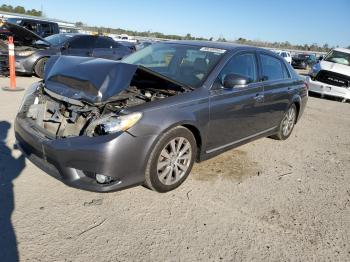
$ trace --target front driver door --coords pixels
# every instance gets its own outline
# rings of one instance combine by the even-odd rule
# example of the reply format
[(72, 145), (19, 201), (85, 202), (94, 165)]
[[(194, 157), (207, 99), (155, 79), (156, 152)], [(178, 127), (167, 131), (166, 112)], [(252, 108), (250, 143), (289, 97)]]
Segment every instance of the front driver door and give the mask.
[[(206, 152), (209, 153), (219, 150), (254, 136), (263, 131), (262, 115), (262, 111), (264, 100), (262, 82), (258, 81), (259, 79), (257, 58), (255, 52), (243, 52), (233, 56), (220, 73), (216, 83), (210, 92), (210, 119), (207, 140)], [(224, 77), (229, 74), (239, 74), (251, 79), (250, 83), (244, 87), (227, 89), (222, 86)]]

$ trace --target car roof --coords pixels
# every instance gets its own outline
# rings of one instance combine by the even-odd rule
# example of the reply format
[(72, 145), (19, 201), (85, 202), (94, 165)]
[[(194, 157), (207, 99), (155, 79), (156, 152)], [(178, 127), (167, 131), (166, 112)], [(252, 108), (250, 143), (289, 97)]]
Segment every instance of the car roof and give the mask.
[(60, 33), (55, 35), (62, 35), (77, 36), (88, 36), (99, 37), (103, 37), (110, 38), (109, 36), (101, 35), (94, 35), (83, 33)]
[(205, 47), (212, 48), (216, 48), (220, 49), (231, 50), (235, 49), (239, 47), (247, 47), (254, 48), (256, 47), (242, 45), (233, 43), (225, 42), (209, 41), (189, 40), (176, 40), (172, 41), (168, 41), (165, 43), (172, 43), (188, 45)]

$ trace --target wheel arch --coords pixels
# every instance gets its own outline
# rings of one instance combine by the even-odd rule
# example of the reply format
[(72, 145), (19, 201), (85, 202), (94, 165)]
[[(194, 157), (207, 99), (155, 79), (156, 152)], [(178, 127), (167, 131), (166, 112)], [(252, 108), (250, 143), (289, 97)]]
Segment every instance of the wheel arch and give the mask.
[(32, 73), (35, 73), (35, 68), (37, 64), (40, 60), (44, 58), (48, 58), (48, 59), (52, 56), (48, 55), (44, 55), (39, 57), (38, 57), (34, 63), (33, 64), (32, 69)]
[(295, 122), (296, 124), (299, 118), (300, 109), (301, 105), (301, 97), (299, 96), (294, 96), (292, 100), (292, 103), (290, 103), (295, 105), (297, 110), (297, 114)]

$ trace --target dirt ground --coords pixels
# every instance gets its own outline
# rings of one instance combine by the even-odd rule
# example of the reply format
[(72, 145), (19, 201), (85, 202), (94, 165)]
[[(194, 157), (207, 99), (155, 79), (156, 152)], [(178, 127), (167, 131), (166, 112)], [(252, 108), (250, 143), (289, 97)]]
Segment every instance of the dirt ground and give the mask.
[[(350, 261), (350, 105), (331, 100), (310, 97), (304, 116), (295, 128), (291, 138), (282, 142), (265, 138), (230, 151), (215, 158), (195, 165), (187, 181), (175, 191), (165, 194), (156, 193), (142, 187), (138, 187), (114, 193), (104, 194), (92, 193), (70, 188), (47, 175), (21, 156), (20, 152), (14, 148), (13, 121), (23, 93), (10, 93), (0, 90), (0, 261), (16, 261), (17, 256), (23, 261), (218, 261)], [(27, 87), (35, 78), (18, 77), (18, 86)], [(0, 86), (7, 85), (8, 79), (0, 78)]]

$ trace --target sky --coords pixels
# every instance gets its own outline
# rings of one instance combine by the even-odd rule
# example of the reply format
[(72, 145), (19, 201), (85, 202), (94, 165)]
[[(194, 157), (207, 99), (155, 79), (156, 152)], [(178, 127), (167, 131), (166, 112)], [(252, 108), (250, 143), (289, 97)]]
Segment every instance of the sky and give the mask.
[(27, 9), (42, 9), (45, 15), (50, 18), (55, 18), (73, 22), (80, 21), (89, 25), (93, 25), (142, 31), (155, 31), (167, 34), (185, 35), (190, 32), (191, 36), (213, 38), (223, 37), (229, 40), (234, 40), (241, 37), (246, 39), (268, 41), (272, 42), (276, 41), (281, 42), (288, 41), (293, 44), (311, 44), (315, 43), (322, 45), (326, 43), (330, 46), (336, 46), (345, 47), (350, 46), (350, 0), (233, 0), (135, 0), (131, 1), (123, 0), (45, 0), (13, 0), (9, 1), (1, 1), (0, 4), (22, 5)]

